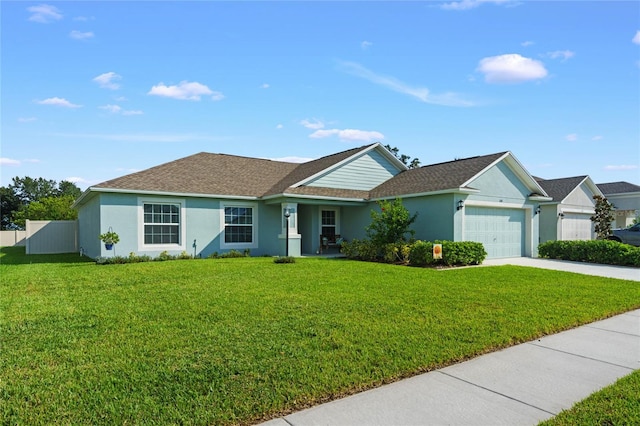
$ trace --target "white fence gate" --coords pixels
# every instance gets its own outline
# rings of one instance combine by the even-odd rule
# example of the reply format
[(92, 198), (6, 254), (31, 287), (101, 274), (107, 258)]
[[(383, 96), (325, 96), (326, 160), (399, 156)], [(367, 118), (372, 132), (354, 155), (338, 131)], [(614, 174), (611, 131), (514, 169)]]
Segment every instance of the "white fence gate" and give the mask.
[(43, 254), (70, 253), (78, 251), (78, 221), (34, 221), (26, 220), (26, 254)]

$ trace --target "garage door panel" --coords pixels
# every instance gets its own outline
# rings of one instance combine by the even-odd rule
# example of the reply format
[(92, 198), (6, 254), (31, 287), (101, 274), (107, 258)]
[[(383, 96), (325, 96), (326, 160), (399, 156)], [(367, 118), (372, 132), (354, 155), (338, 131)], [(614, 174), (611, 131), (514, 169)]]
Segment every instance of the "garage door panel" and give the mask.
[(592, 240), (594, 232), (593, 229), (593, 224), (590, 219), (591, 215), (587, 214), (568, 213), (564, 213), (564, 216), (562, 220), (562, 240)]
[(489, 258), (512, 257), (522, 256), (524, 252), (525, 230), (525, 215), (524, 210), (518, 209), (507, 209), (469, 206), (465, 208), (465, 232), (464, 239), (468, 241), (474, 241), (482, 243), (484, 246)]

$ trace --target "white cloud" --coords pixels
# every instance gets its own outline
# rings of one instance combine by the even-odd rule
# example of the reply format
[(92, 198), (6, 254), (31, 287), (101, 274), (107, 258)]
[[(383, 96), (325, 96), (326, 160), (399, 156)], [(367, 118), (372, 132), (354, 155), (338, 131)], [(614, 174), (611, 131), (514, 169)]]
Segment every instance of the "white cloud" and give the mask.
[(511, 0), (461, 0), (447, 3), (443, 3), (440, 7), (445, 10), (456, 10), (460, 11), (463, 10), (467, 10), (475, 8), (487, 3), (499, 5), (511, 2)]
[(506, 54), (482, 59), (479, 63), (477, 70), (484, 74), (486, 83), (518, 83), (533, 80), (541, 79), (547, 76), (547, 71), (542, 62), (532, 59), (524, 57), (518, 54)]
[(37, 120), (37, 118), (33, 117), (20, 117), (19, 119), (18, 117), (18, 122), (23, 123), (33, 122)]
[(79, 108), (83, 106), (74, 104), (63, 98), (55, 97), (52, 98), (49, 98), (44, 100), (38, 101), (37, 102), (38, 104), (45, 105), (49, 105), (65, 107), (70, 108)]
[(633, 43), (638, 44), (640, 45), (640, 29), (639, 32), (638, 30), (632, 40)]
[(74, 30), (70, 32), (69, 37), (70, 37), (77, 40), (82, 40), (91, 38), (95, 37), (93, 32), (83, 32), (75, 30)]
[(557, 51), (549, 52), (548, 51), (547, 56), (553, 59), (561, 58), (564, 62), (565, 61), (574, 56), (575, 56), (575, 52), (573, 52), (568, 50), (564, 50), (562, 51)]
[(368, 41), (362, 41), (361, 44), (361, 48), (364, 50), (366, 50), (373, 45), (373, 43)]
[(308, 136), (315, 139), (325, 138), (333, 136), (337, 136), (344, 141), (363, 141), (368, 142), (376, 140), (377, 141), (384, 139), (384, 135), (382, 133), (375, 131), (368, 131), (353, 129), (320, 129)]
[(121, 106), (108, 104), (109, 105), (101, 106), (99, 108), (107, 111), (114, 114), (118, 113), (123, 109), (120, 107)]
[(638, 169), (638, 165), (608, 165), (603, 168), (606, 170), (615, 171), (619, 171), (634, 170)]
[(5, 166), (18, 166), (22, 163), (18, 160), (4, 157), (0, 157), (0, 165)]
[(461, 99), (456, 93), (447, 93), (439, 95), (433, 95), (426, 87), (413, 87), (393, 77), (378, 74), (354, 62), (339, 62), (339, 68), (343, 71), (352, 75), (359, 77), (397, 92), (411, 96), (418, 99), (423, 102), (433, 104), (447, 106), (465, 106), (463, 107), (473, 106), (472, 102)]
[(260, 86), (263, 89), (267, 89), (271, 86), (269, 84), (265, 83)]
[(138, 110), (123, 110), (121, 106), (108, 104), (109, 105), (101, 106), (99, 108), (107, 111), (113, 114), (120, 114), (125, 116), (142, 115), (143, 113), (142, 111)]
[(526, 47), (536, 44), (532, 41), (525, 41), (521, 43), (521, 46)]
[(68, 177), (63, 180), (76, 184), (81, 183), (85, 183), (89, 182), (85, 179), (80, 177), (75, 177), (71, 176), (73, 177)]
[(578, 135), (574, 133), (564, 136), (567, 141), (573, 142), (578, 140)]
[(27, 11), (31, 13), (31, 15), (28, 19), (29, 21), (41, 23), (47, 23), (58, 20), (62, 19), (63, 16), (60, 12), (56, 7), (51, 5), (41, 4), (42, 5), (28, 7)]
[(280, 130), (281, 129), (284, 127), (282, 124), (278, 124), (276, 127), (276, 129)]
[(599, 135), (597, 135), (592, 137), (592, 141), (598, 141), (603, 139), (603, 136)]
[(139, 110), (124, 110), (126, 111), (122, 111), (122, 115), (127, 116), (142, 115), (144, 114), (143, 111)]
[(325, 124), (320, 120), (314, 118), (310, 120), (309, 119), (305, 119), (301, 121), (300, 122), (301, 125), (309, 129), (318, 130), (316, 129), (321, 129), (325, 127)]
[(99, 75), (91, 80), (95, 82), (102, 88), (112, 90), (116, 90), (120, 88), (120, 84), (115, 83), (123, 78), (120, 75), (114, 72), (109, 72)]
[(24, 159), (23, 162), (30, 163), (40, 163), (41, 161), (41, 160), (33, 158), (28, 158), (30, 159)]
[(182, 81), (177, 85), (167, 86), (162, 83), (152, 87), (150, 91), (146, 94), (174, 98), (172, 99), (199, 101), (203, 95), (211, 95), (211, 99), (215, 101), (223, 100), (224, 96), (222, 93), (213, 91), (207, 87), (207, 86), (197, 82)]

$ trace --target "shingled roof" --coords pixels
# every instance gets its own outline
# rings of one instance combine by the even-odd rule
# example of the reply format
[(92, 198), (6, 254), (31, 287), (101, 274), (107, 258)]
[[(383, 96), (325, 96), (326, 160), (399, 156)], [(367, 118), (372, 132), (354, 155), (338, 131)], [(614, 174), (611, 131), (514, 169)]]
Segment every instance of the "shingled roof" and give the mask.
[(214, 154), (202, 152), (138, 172), (101, 183), (91, 188), (98, 189), (109, 189), (156, 192), (219, 195), (229, 195), (253, 197), (259, 197), (263, 195), (272, 187), (273, 183), (281, 180), (295, 169), (300, 164), (222, 154)]
[(608, 195), (630, 193), (640, 193), (640, 186), (627, 182), (621, 181), (617, 182), (597, 184), (598, 188), (602, 191), (603, 194)]
[(371, 198), (382, 198), (392, 196), (398, 196), (410, 194), (419, 194), (460, 188), (470, 179), (502, 157), (509, 152), (502, 152), (489, 155), (479, 156), (430, 165), (404, 171), (375, 188), (370, 193)]
[(368, 145), (327, 156), (304, 163), (293, 163), (223, 154), (215, 154), (202, 152), (141, 171), (104, 182), (92, 187), (92, 189), (103, 189), (171, 193), (238, 196), (259, 198), (263, 196), (281, 194), (285, 192), (321, 196), (355, 198), (366, 198), (367, 193), (363, 191), (342, 190), (327, 188), (312, 188), (304, 187), (288, 189), (289, 187), (330, 167), (372, 146)]
[(589, 176), (584, 176), (580, 176), (547, 180), (539, 178), (536, 179), (540, 185), (550, 197), (552, 197), (554, 201), (560, 202), (564, 199)]

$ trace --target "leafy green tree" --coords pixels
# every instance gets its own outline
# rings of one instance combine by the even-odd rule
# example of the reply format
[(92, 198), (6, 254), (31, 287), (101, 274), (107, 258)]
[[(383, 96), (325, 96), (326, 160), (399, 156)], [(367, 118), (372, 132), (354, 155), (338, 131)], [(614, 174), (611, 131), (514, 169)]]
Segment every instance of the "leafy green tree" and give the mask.
[(77, 211), (71, 207), (76, 198), (71, 195), (66, 195), (58, 197), (46, 197), (30, 203), (14, 214), (14, 223), (19, 227), (24, 228), (26, 224), (26, 220), (73, 220), (77, 219)]
[(13, 222), (13, 216), (16, 211), (18, 211), (21, 206), (20, 200), (9, 187), (0, 187), (0, 229), (5, 230), (17, 228)]
[(383, 147), (386, 149), (410, 169), (412, 169), (420, 167), (420, 159), (416, 158), (411, 159), (411, 157), (407, 155), (399, 153), (399, 149), (396, 147), (392, 147), (388, 144)]
[[(8, 187), (0, 187), (0, 199), (1, 229), (19, 229), (24, 227), (26, 219), (35, 220), (64, 220), (68, 218), (74, 219), (76, 214), (71, 208), (72, 202), (81, 195), (81, 191), (74, 183), (67, 181), (61, 181), (59, 185), (55, 180), (49, 180), (42, 178), (34, 179), (30, 177), (20, 178), (16, 176)], [(48, 198), (61, 198), (64, 200), (56, 203)], [(33, 202), (40, 202), (46, 199), (43, 203), (30, 207)], [(69, 204), (68, 199), (73, 200)]]
[(74, 200), (78, 198), (83, 193), (74, 183), (69, 181), (63, 180), (58, 184), (57, 195), (60, 196), (73, 196)]
[(417, 214), (411, 215), (409, 211), (404, 206), (401, 199), (397, 198), (393, 202), (386, 200), (379, 201), (380, 211), (372, 210), (371, 215), (372, 223), (366, 227), (367, 235), (373, 244), (380, 248), (388, 244), (401, 242), (409, 240), (405, 236), (413, 237), (416, 232), (410, 229), (411, 224), (416, 220)]
[(34, 179), (30, 177), (18, 178), (20, 177), (15, 177), (11, 180), (14, 182), (8, 186), (20, 200), (23, 205), (29, 204), (31, 202), (39, 200), (46, 197), (56, 196), (58, 193), (56, 182), (55, 180), (49, 180), (42, 178)]
[(605, 239), (612, 234), (611, 224), (615, 218), (613, 214), (613, 206), (606, 198), (599, 195), (594, 195), (593, 198), (595, 201), (595, 214), (590, 218), (594, 225), (594, 229), (596, 233), (597, 239)]

